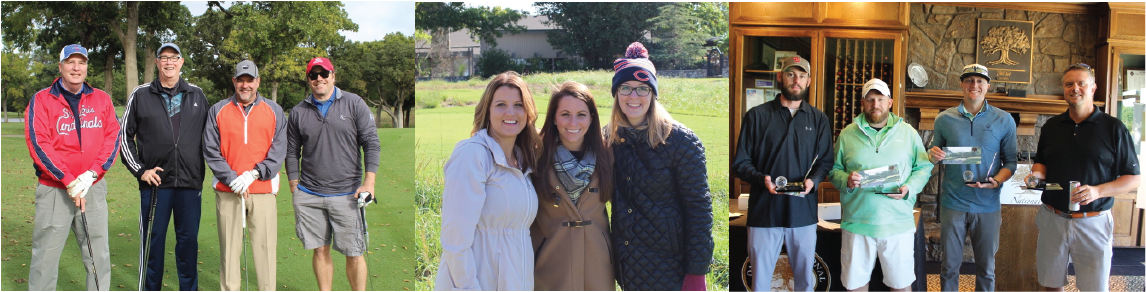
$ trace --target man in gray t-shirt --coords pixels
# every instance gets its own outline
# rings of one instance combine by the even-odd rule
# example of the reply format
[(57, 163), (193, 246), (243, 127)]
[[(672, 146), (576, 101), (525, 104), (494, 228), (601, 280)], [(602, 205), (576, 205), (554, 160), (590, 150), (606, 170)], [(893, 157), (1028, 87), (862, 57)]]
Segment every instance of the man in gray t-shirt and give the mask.
[(358, 96), (335, 87), (335, 69), (327, 58), (315, 58), (307, 63), (307, 84), (313, 93), (293, 108), (288, 119), (287, 171), (296, 213), (296, 231), (305, 248), (314, 250), (313, 265), (320, 290), (330, 290), (332, 285), (333, 264), (330, 255), (331, 246), (346, 256), (347, 276), (353, 290), (365, 290), (367, 275), (366, 262), (362, 255), (366, 252), (364, 214), (358, 206), (359, 193), (367, 193), (373, 198), (376, 172), (379, 166), (380, 146), (373, 116), (364, 100)]

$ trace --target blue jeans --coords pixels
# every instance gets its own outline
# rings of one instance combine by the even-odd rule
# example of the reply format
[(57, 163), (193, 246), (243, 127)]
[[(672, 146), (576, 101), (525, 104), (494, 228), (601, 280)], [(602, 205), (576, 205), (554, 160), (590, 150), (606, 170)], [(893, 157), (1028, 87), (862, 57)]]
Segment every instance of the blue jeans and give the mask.
[[(151, 244), (148, 258), (146, 282), (143, 290), (157, 291), (162, 288), (166, 236), (168, 223), (173, 219), (176, 239), (175, 255), (180, 290), (187, 291), (198, 291), (197, 259), (198, 247), (198, 234), (201, 215), (201, 191), (187, 188), (168, 188), (158, 190), (152, 233)], [(140, 237), (141, 247), (140, 264), (143, 264), (142, 257), (143, 245), (146, 238), (152, 191), (150, 188), (140, 191), (141, 203)]]

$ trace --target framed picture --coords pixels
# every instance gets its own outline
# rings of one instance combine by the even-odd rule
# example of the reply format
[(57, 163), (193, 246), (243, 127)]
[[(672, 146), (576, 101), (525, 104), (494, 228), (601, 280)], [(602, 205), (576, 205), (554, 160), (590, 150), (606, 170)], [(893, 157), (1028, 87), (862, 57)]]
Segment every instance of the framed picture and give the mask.
[(765, 89), (764, 92), (765, 98), (765, 102), (767, 102), (771, 101), (776, 98), (776, 96), (780, 93), (779, 89)]
[(747, 110), (759, 105), (765, 103), (765, 93), (763, 89), (747, 88), (745, 92), (744, 111), (747, 112)]
[(778, 71), (782, 70), (782, 65), (780, 60), (784, 58), (791, 57), (797, 55), (797, 52), (793, 51), (777, 51), (776, 50), (773, 65), (774, 63), (774, 71)]
[(774, 88), (774, 84), (775, 80), (761, 79), (755, 79), (755, 87), (758, 88)]
[(998, 82), (1007, 83), (1021, 83), (1026, 84), (1031, 83), (1031, 71), (1034, 53), (1033, 38), (1033, 22), (1027, 21), (988, 19), (979, 19), (976, 43), (976, 63), (984, 65), (988, 68), (992, 83)]

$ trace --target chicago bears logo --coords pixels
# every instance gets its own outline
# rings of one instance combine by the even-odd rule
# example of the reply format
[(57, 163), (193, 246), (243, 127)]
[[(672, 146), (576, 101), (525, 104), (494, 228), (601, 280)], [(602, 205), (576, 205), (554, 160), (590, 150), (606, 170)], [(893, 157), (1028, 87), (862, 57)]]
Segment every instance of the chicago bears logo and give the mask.
[(638, 70), (633, 73), (634, 76), (637, 80), (645, 82), (649, 81), (650, 79), (651, 74), (645, 70)]

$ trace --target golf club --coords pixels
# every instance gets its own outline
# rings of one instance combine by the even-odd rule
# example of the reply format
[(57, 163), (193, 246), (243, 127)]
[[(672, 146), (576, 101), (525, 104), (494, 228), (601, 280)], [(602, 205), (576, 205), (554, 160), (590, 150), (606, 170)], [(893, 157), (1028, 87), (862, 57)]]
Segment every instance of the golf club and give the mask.
[(245, 204), (245, 198), (240, 194), (239, 194), (241, 202), (242, 223), (243, 231), (243, 237), (241, 249), (243, 260), (242, 264), (244, 273), (244, 280), (245, 290), (249, 291), (249, 273), (247, 270), (247, 259), (245, 251), (246, 240), (247, 230), (247, 218)]
[[(367, 256), (369, 253), (370, 243), (369, 245), (370, 240), (367, 222), (366, 224), (365, 207), (369, 204), (360, 204), (360, 214), (362, 221), (363, 228), (363, 232), (365, 239), (365, 249), (363, 252), (363, 258), (366, 263), (367, 271), (369, 270), (369, 262)], [(372, 200), (377, 203), (376, 199), (373, 195), (368, 192), (364, 192), (359, 194), (359, 198), (365, 198), (365, 196), (370, 196), (370, 199), (365, 202), (367, 203)], [(370, 286), (370, 291), (374, 291), (372, 284), (372, 280), (368, 272), (367, 275), (367, 280)]]
[(92, 262), (92, 272), (94, 276), (97, 292), (100, 288), (99, 281), (98, 279), (99, 275), (96, 269), (96, 265), (91, 240), (90, 234), (88, 231), (88, 225), (86, 217), (86, 213), (81, 209), (81, 218), (86, 238), (87, 238), (88, 253), (90, 258)]
[(148, 222), (146, 232), (145, 240), (143, 243), (143, 248), (140, 252), (139, 277), (138, 291), (144, 291), (143, 286), (144, 284), (150, 256), (150, 248), (153, 234), (152, 231), (154, 220), (154, 215), (157, 203), (158, 189), (158, 185), (153, 185), (150, 196), (150, 206), (148, 216)]

